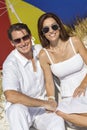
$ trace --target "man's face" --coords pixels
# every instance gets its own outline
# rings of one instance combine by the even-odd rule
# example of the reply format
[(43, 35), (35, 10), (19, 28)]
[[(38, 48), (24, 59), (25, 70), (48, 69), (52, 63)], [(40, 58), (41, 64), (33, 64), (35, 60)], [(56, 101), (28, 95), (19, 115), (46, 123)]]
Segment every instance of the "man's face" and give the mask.
[(12, 41), (11, 42), (12, 46), (13, 46), (23, 55), (29, 54), (30, 51), (32, 46), (31, 37), (31, 35), (30, 37), (28, 33), (27, 33), (25, 29), (21, 29), (23, 30), (13, 31), (12, 34)]

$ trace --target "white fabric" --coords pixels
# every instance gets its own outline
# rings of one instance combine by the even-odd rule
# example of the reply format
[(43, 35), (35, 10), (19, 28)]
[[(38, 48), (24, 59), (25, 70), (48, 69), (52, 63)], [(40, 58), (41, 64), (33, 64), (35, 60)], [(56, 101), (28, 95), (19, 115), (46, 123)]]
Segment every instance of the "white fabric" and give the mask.
[[(39, 46), (37, 48), (37, 44), (36, 47), (33, 47), (33, 52), (34, 52), (33, 54), (36, 62), (37, 72), (34, 72), (33, 69), (31, 60), (28, 60), (20, 54), (17, 50), (13, 50), (10, 54), (5, 61), (3, 65), (3, 81), (2, 79), (3, 85), (3, 91), (10, 90), (16, 90), (25, 94), (32, 97), (41, 98), (43, 99), (45, 95), (45, 88), (43, 87), (44, 85), (44, 79), (42, 70), (40, 66), (38, 58)], [(9, 105), (12, 103), (7, 103), (6, 108), (10, 106)]]
[(30, 128), (32, 125), (38, 130), (65, 130), (65, 126), (64, 121), (61, 117), (58, 116), (54, 113), (50, 113), (46, 112), (43, 108), (27, 107), (20, 104), (13, 104), (7, 109), (6, 113), (8, 118), (8, 122), (10, 122), (10, 130), (30, 130)]
[[(31, 60), (28, 60), (21, 55), (20, 54), (17, 50), (13, 50), (9, 55), (5, 61), (3, 65), (3, 91), (10, 90), (16, 90), (25, 94), (32, 97), (41, 99), (45, 99), (46, 98), (45, 94), (46, 95), (45, 89), (43, 72), (40, 66), (38, 58), (38, 54), (42, 46), (36, 45), (32, 47), (33, 51), (33, 54), (35, 61), (37, 69), (37, 72), (34, 72), (33, 69), (32, 65)], [(46, 112), (43, 108), (33, 107), (27, 107), (20, 104), (12, 104), (9, 102), (7, 102), (6, 105), (6, 113), (8, 120), (10, 124), (10, 130), (29, 130), (31, 125), (35, 126), (38, 130), (65, 130), (64, 120), (60, 117), (59, 117), (54, 113), (46, 113)]]
[[(87, 90), (86, 88), (86, 92), (84, 97), (82, 94), (80, 98), (72, 98), (73, 93), (76, 88), (79, 87), (80, 84), (86, 75), (87, 73), (87, 68), (86, 68), (83, 60), (79, 53), (77, 54), (76, 55), (75, 50), (72, 42), (70, 39), (70, 43), (73, 50), (75, 54), (74, 56), (69, 59), (66, 60), (62, 62), (56, 63), (54, 63), (50, 65), (51, 69), (54, 74), (55, 75), (59, 77), (61, 85), (60, 86), (61, 90), (60, 91), (61, 95), (63, 98), (63, 99), (58, 106), (58, 108), (57, 109), (67, 113), (87, 113)], [(49, 61), (51, 58), (49, 54), (48, 52), (49, 57), (48, 58), (50, 57)]]
[(71, 97), (67, 98), (62, 99), (62, 100), (59, 104), (57, 110), (59, 110), (65, 113), (69, 113), (67, 114), (74, 113), (79, 113), (77, 114), (82, 113), (87, 113), (87, 97), (78, 97), (74, 98)]

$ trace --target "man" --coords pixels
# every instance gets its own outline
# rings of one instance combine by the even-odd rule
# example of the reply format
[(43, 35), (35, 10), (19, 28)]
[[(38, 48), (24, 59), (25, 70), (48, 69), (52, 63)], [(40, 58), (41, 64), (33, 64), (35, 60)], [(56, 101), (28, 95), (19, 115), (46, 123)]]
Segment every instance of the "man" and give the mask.
[(32, 45), (32, 35), (30, 30), (27, 26), (26, 24), (21, 23), (17, 23), (12, 25), (11, 25), (8, 31), (8, 36), (12, 46), (14, 46), (15, 49), (9, 54), (5, 61), (3, 65), (3, 90), (7, 101), (6, 108), (6, 114), (9, 122), (10, 128), (10, 130), (29, 130), (32, 125), (36, 128), (40, 130), (65, 130), (64, 123), (63, 119), (55, 114), (54, 112), (48, 112), (45, 110), (54, 111), (55, 111), (56, 107), (57, 104), (52, 99), (50, 100), (46, 100), (46, 97), (44, 81), (43, 72), (40, 66), (38, 58), (38, 54), (41, 48), (39, 45)]

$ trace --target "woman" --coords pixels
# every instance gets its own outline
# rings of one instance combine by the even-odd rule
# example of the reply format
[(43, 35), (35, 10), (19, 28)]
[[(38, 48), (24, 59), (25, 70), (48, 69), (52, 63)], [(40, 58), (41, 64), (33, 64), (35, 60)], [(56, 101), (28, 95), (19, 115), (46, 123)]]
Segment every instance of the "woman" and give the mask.
[(43, 48), (40, 53), (40, 60), (41, 66), (44, 72), (46, 84), (46, 90), (48, 95), (48, 99), (54, 100), (54, 95), (55, 89), (53, 80), (52, 73), (59, 77), (60, 81), (60, 91), (62, 99), (62, 100), (58, 105), (58, 109), (57, 107), (56, 113), (65, 119), (65, 120), (70, 122), (78, 126), (85, 127), (87, 127), (87, 81), (87, 69), (85, 66), (87, 63), (87, 51), (80, 39), (77, 37), (76, 36), (70, 37), (61, 21), (55, 14), (51, 13), (46, 13), (41, 16), (40, 17), (38, 21), (38, 30), (40, 41), (43, 47)]

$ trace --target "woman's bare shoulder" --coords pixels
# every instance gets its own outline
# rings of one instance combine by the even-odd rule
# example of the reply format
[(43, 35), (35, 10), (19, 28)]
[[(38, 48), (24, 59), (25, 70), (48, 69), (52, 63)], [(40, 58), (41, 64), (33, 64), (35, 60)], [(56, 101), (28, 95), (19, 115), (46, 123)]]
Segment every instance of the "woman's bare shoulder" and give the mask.
[(40, 54), (39, 52), (39, 56), (40, 64), (41, 62), (43, 66), (45, 63), (45, 65), (49, 63), (49, 60), (46, 53), (44, 49), (41, 49)]
[(78, 36), (74, 36), (73, 38), (72, 36), (72, 41), (75, 48), (76, 48), (77, 52), (83, 48), (85, 47), (83, 42)]
[(81, 41), (79, 37), (78, 36), (74, 36), (70, 38), (72, 39), (72, 41), (76, 42)]
[(78, 36), (75, 36), (71, 37), (71, 38), (74, 44), (78, 45), (77, 46), (83, 43), (81, 39), (81, 38), (78, 37)]
[(39, 53), (39, 57), (44, 58), (46, 54), (45, 53), (44, 49), (41, 49)]

